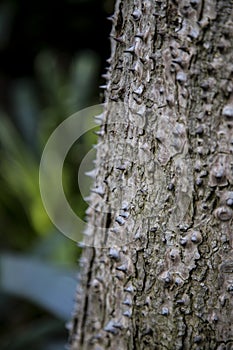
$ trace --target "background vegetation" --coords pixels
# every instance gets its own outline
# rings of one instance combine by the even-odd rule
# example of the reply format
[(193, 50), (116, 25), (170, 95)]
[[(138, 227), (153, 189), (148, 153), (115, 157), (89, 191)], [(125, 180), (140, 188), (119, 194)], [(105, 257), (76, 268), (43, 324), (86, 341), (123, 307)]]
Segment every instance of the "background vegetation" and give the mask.
[[(0, 3), (0, 179), (1, 186), (0, 202), (0, 348), (11, 350), (29, 349), (40, 350), (63, 350), (68, 336), (64, 326), (71, 313), (77, 279), (77, 261), (80, 251), (76, 244), (57, 231), (48, 218), (41, 201), (38, 183), (38, 169), (41, 153), (48, 137), (58, 124), (73, 113), (85, 107), (102, 101), (98, 86), (103, 83), (100, 76), (104, 71), (105, 61), (109, 56), (109, 46), (108, 35), (110, 31), (110, 24), (106, 19), (113, 11), (113, 0), (65, 0), (57, 1), (34, 0), (5, 0)], [(74, 210), (80, 215), (84, 215), (86, 203), (82, 199), (77, 187), (77, 168), (83, 156), (73, 147), (66, 160), (64, 171), (64, 185), (67, 196)], [(93, 134), (88, 134), (80, 140), (84, 155), (95, 141)]]

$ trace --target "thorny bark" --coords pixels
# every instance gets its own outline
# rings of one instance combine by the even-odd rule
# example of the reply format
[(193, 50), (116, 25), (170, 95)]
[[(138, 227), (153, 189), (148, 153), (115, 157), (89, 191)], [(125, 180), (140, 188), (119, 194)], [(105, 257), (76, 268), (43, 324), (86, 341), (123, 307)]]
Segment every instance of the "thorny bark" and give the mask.
[[(78, 290), (77, 304), (70, 337), (72, 350), (93, 349), (233, 349), (233, 234), (232, 229), (233, 207), (233, 56), (233, 0), (160, 0), (118, 0), (113, 18), (112, 41), (112, 54), (108, 72), (104, 121), (115, 123), (104, 127), (103, 141), (97, 152), (95, 189), (91, 196), (91, 205), (88, 211), (88, 221), (97, 227), (88, 230), (88, 243), (91, 236), (100, 246), (103, 239), (99, 226), (108, 225), (107, 249), (85, 248), (81, 262), (83, 271), (81, 285)], [(108, 203), (113, 207), (122, 202), (122, 208), (110, 214), (103, 213)], [(114, 234), (121, 242), (131, 242), (120, 247), (114, 242)], [(110, 101), (123, 101), (125, 105), (114, 105)], [(137, 119), (136, 124), (131, 124), (132, 118)]]

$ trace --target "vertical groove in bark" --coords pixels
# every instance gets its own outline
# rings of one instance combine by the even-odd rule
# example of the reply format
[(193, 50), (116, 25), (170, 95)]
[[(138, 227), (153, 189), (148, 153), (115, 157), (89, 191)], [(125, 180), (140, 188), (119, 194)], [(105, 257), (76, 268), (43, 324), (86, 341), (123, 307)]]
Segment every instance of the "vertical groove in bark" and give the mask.
[[(230, 349), (233, 344), (233, 256), (232, 224), (233, 212), (233, 83), (232, 79), (233, 67), (232, 58), (233, 36), (233, 2), (220, 0), (161, 1), (117, 0), (112, 33), (112, 52), (108, 77), (104, 117), (107, 122), (103, 127), (105, 134), (97, 152), (97, 174), (87, 219), (94, 227), (88, 226), (88, 246), (92, 242), (95, 247), (104, 245), (110, 248), (84, 248), (82, 260), (83, 276), (78, 292), (77, 303), (71, 335), (71, 349)], [(108, 229), (105, 239), (101, 228), (104, 222)], [(111, 215), (106, 213), (112, 207)]]

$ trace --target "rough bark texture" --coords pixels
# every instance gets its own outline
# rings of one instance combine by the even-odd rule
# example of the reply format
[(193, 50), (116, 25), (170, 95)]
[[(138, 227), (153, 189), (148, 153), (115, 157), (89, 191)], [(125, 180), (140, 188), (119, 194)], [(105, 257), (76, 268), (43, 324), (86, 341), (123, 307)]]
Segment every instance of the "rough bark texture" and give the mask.
[[(113, 18), (112, 41), (112, 53), (107, 78), (106, 103), (103, 118), (109, 125), (103, 127), (103, 141), (97, 152), (95, 185), (90, 199), (91, 205), (87, 212), (89, 223), (97, 227), (87, 229), (88, 245), (105, 246), (110, 248), (84, 248), (81, 262), (83, 271), (81, 285), (78, 290), (77, 303), (70, 338), (72, 350), (89, 349), (233, 349), (233, 233), (232, 229), (233, 207), (233, 49), (233, 0), (227, 0), (160, 0), (118, 0)], [(109, 228), (105, 236), (99, 227)], [(111, 101), (121, 101), (125, 104), (115, 104)], [(111, 205), (111, 213), (106, 213)]]

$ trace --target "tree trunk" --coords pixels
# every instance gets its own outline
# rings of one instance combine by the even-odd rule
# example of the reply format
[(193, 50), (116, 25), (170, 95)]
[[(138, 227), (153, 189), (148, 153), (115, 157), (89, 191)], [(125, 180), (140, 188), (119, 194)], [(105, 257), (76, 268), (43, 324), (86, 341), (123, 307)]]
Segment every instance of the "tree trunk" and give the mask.
[(88, 247), (84, 248), (81, 263), (83, 271), (70, 338), (71, 350), (134, 349), (233, 349), (233, 233), (232, 229), (233, 207), (233, 55), (233, 0), (227, 0), (143, 0), (117, 0), (113, 22), (112, 37), (112, 54), (108, 71), (101, 141), (97, 150), (95, 186), (90, 197), (90, 207), (87, 212), (88, 224), (85, 241)]

